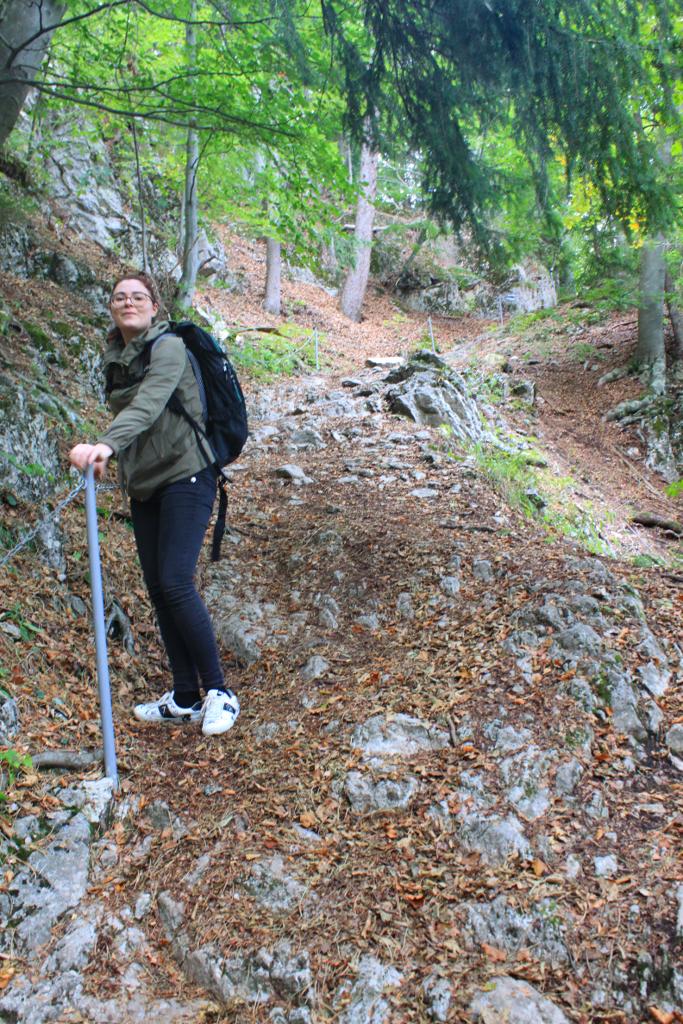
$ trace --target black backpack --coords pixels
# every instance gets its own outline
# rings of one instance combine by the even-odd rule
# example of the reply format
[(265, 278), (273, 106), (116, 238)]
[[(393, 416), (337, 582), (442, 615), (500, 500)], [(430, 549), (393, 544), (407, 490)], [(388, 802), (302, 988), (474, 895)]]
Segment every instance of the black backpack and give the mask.
[[(207, 463), (216, 472), (220, 490), (218, 514), (213, 536), (211, 560), (218, 562), (222, 537), (224, 533), (227, 505), (226, 478), (221, 469), (237, 459), (248, 437), (247, 413), (242, 389), (227, 355), (211, 335), (190, 321), (170, 322), (168, 333), (180, 337), (186, 346), (188, 357), (196, 377), (203, 408), (204, 426), (197, 423), (184, 407), (175, 390), (167, 403), (168, 408), (182, 416), (193, 429), (201, 452)], [(142, 367), (141, 380), (148, 371), (154, 345), (166, 335), (160, 335), (145, 347), (141, 355)], [(201, 440), (208, 440), (215, 459), (210, 461)], [(111, 365), (108, 369), (107, 392), (112, 391), (112, 382), (109, 371), (114, 369)], [(125, 387), (131, 386), (134, 381), (127, 380)]]

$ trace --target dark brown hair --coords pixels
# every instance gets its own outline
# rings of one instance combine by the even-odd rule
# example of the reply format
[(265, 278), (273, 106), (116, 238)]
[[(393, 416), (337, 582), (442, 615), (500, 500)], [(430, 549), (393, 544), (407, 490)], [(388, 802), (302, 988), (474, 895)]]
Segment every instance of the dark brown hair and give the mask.
[[(143, 272), (140, 273), (133, 272), (120, 275), (115, 281), (111, 290), (111, 297), (120, 283), (125, 280), (132, 280), (140, 282), (148, 292), (153, 302), (158, 307), (157, 312), (154, 316), (152, 322), (156, 321), (161, 305), (156, 285), (152, 278)], [(109, 343), (119, 336), (120, 332), (118, 327), (115, 324), (108, 332), (106, 341)]]
[(125, 280), (135, 280), (140, 282), (146, 289), (150, 295), (154, 304), (160, 307), (160, 302), (155, 283), (149, 276), (143, 273), (129, 273), (120, 275), (115, 281), (112, 287), (111, 294), (112, 297), (118, 285)]

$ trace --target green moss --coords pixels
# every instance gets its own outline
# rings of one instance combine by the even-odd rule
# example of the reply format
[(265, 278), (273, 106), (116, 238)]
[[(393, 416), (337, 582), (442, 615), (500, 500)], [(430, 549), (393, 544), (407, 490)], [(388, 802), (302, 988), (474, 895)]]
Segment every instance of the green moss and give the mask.
[(24, 320), (24, 327), (29, 334), (33, 343), (39, 350), (53, 353), (55, 349), (54, 344), (47, 333), (38, 325)]

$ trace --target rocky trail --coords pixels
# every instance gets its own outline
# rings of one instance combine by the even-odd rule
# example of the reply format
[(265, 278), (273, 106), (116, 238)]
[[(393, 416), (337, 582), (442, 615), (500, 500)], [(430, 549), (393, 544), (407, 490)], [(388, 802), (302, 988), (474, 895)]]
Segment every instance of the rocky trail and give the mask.
[[(252, 439), (231, 474), (230, 527), (219, 564), (201, 559), (201, 582), (243, 711), (231, 733), (209, 741), (198, 731), (144, 729), (130, 715), (132, 704), (167, 687), (163, 654), (133, 559), (132, 534), (117, 497), (102, 492), (102, 551), (113, 617), (109, 644), (122, 791), (114, 799), (97, 761), (84, 771), (18, 770), (8, 789), (9, 816), (1, 821), (6, 871), (1, 889), (0, 1020), (10, 1022), (271, 1021), (275, 1024), (397, 1024), (404, 1021), (562, 1022), (683, 1020), (683, 872), (679, 848), (683, 817), (683, 701), (680, 688), (680, 590), (676, 577), (588, 553), (510, 506), (491, 488), (468, 444), (478, 441), (533, 460), (536, 446), (517, 429), (490, 433), (497, 412), (482, 420), (465, 381), (453, 368), (465, 358), (455, 350), (443, 360), (428, 353), (387, 366), (357, 366), (346, 376), (323, 374), (249, 387)], [(75, 504), (62, 516), (70, 545), (64, 578), (35, 554), (3, 582), (2, 642), (14, 666), (5, 683), (14, 696), (0, 707), (7, 742), (21, 754), (97, 747), (98, 729), (79, 518)]]

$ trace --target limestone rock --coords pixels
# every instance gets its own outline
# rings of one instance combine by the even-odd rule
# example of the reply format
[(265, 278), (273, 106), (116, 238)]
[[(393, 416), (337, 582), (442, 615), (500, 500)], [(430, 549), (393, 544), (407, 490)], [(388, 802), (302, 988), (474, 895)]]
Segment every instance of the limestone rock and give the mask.
[(474, 578), (480, 582), (492, 582), (494, 579), (494, 574), (490, 562), (484, 559), (474, 559), (472, 566), (472, 571)]
[(318, 678), (328, 672), (330, 666), (326, 660), (318, 655), (315, 655), (310, 657), (306, 664), (301, 671), (301, 676), (304, 681), (309, 682)]
[(485, 1024), (495, 1021), (504, 1021), (508, 1024), (569, 1024), (567, 1017), (556, 1005), (546, 998), (530, 983), (503, 976), (499, 976), (492, 979), (486, 989), (477, 993), (468, 1008), (474, 1021), (481, 1021)]
[(578, 654), (591, 655), (598, 654), (604, 646), (600, 636), (588, 625), (579, 623), (565, 630), (557, 636), (557, 642), (567, 651)]
[(602, 857), (596, 857), (594, 860), (595, 872), (598, 877), (613, 877), (618, 871), (618, 865), (617, 858), (613, 855), (609, 855)]
[(676, 724), (666, 733), (666, 744), (672, 752), (679, 755), (683, 755), (683, 724)]
[(251, 877), (245, 881), (245, 888), (256, 900), (259, 905), (272, 913), (281, 913), (291, 908), (293, 904), (299, 901), (305, 890), (300, 880), (286, 870), (281, 856), (275, 854), (272, 858), (254, 863), (251, 868)]
[(499, 816), (488, 816), (473, 812), (464, 819), (460, 832), (462, 840), (467, 846), (481, 854), (483, 862), (495, 865), (503, 863), (511, 853), (516, 852), (522, 859), (531, 859), (531, 847), (519, 820), (512, 816), (502, 820)]
[(304, 450), (309, 449), (319, 450), (325, 447), (322, 437), (318, 431), (311, 427), (307, 427), (293, 431), (289, 438), (289, 443)]
[(457, 576), (446, 576), (441, 578), (439, 585), (441, 590), (448, 596), (453, 597), (457, 596), (460, 590), (460, 582)]
[(343, 981), (334, 998), (333, 1007), (338, 1010), (343, 1006), (337, 1019), (339, 1024), (384, 1024), (390, 1012), (390, 1004), (384, 997), (385, 992), (401, 985), (403, 978), (395, 968), (383, 965), (375, 958), (366, 954), (359, 962), (355, 983)]
[(544, 959), (565, 962), (569, 959), (569, 953), (562, 937), (561, 926), (562, 922), (556, 905), (550, 900), (541, 901), (532, 912), (524, 912), (510, 905), (506, 896), (498, 896), (490, 903), (463, 903), (457, 909), (459, 918), (462, 922), (462, 931), (466, 938), (468, 950), (478, 948), (484, 942), (504, 951), (512, 953), (522, 948), (533, 947)]
[(582, 777), (584, 769), (580, 762), (574, 758), (568, 762), (560, 766), (557, 771), (555, 781), (555, 786), (558, 796), (569, 796), (573, 794)]
[(447, 377), (436, 370), (421, 370), (387, 391), (386, 396), (390, 411), (431, 427), (448, 426), (459, 440), (479, 441), (485, 433), (476, 403), (469, 395), (464, 379), (452, 370)]
[(404, 714), (399, 714), (389, 719), (382, 715), (374, 716), (356, 726), (352, 736), (352, 745), (368, 756), (409, 758), (423, 751), (439, 751), (449, 746), (449, 736), (445, 731)]
[(414, 610), (411, 601), (411, 595), (407, 592), (403, 592), (399, 594), (396, 605), (396, 609), (399, 616), (402, 620), (409, 621), (414, 620)]
[(49, 940), (54, 923), (68, 910), (77, 905), (86, 892), (90, 858), (90, 825), (79, 812), (66, 824), (57, 830), (51, 842), (41, 850), (31, 853), (25, 867), (20, 868), (6, 887), (10, 906), (8, 915), (14, 922), (13, 936), (6, 932), (7, 940), (12, 940), (15, 947), (31, 958), (37, 948)]
[(433, 1019), (443, 1024), (447, 1021), (453, 993), (451, 987), (445, 978), (441, 978), (435, 974), (431, 974), (423, 983), (423, 989), (425, 1000), (428, 1006), (428, 1014)]
[(305, 475), (304, 471), (300, 467), (293, 464), (285, 464), (275, 469), (274, 472), (277, 477), (286, 480), (290, 480), (294, 485), (299, 486), (306, 484), (310, 484), (314, 481)]
[(376, 782), (369, 776), (354, 771), (348, 774), (344, 783), (344, 790), (354, 812), (358, 814), (384, 812), (405, 813), (413, 803), (418, 792), (418, 782), (413, 776), (407, 776), (400, 780), (382, 779)]
[(638, 672), (641, 677), (643, 686), (651, 693), (654, 698), (662, 697), (668, 689), (671, 677), (671, 673), (667, 670), (661, 670), (652, 660), (645, 665), (638, 668)]

